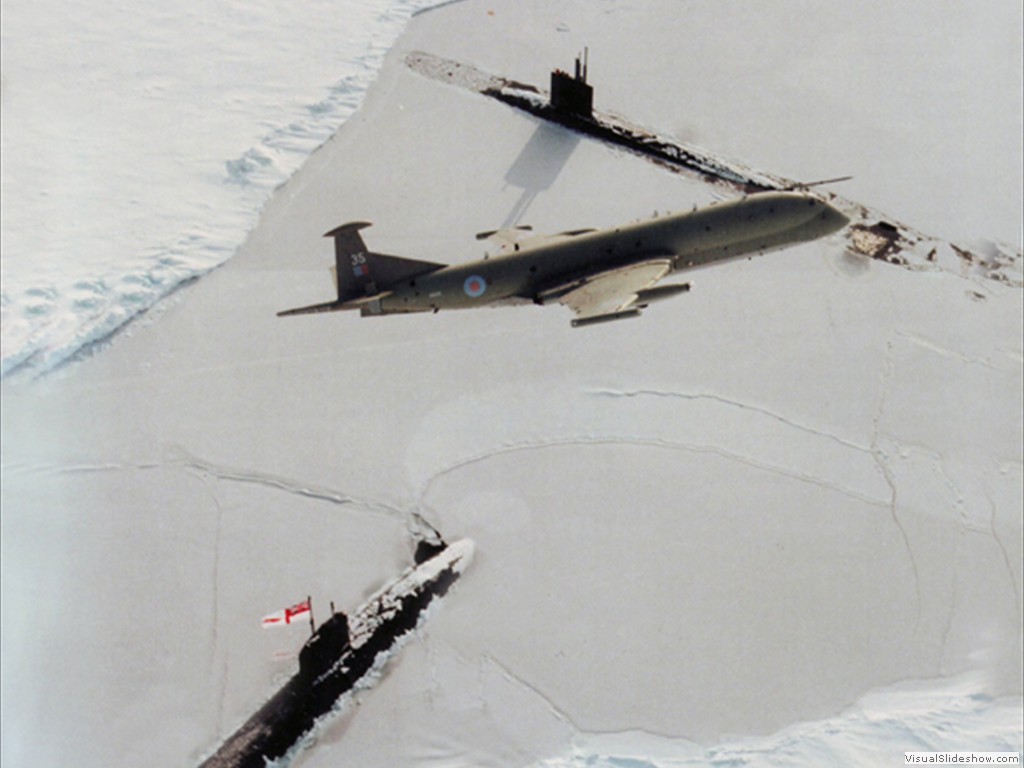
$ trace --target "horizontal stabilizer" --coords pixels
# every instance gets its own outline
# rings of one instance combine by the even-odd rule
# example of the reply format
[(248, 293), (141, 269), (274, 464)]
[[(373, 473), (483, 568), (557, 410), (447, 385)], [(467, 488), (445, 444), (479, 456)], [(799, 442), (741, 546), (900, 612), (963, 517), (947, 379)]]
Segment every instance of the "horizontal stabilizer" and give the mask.
[(349, 308), (345, 302), (336, 301), (323, 303), (281, 311), (276, 313), (278, 317), (282, 317), (307, 314), (312, 314), (325, 312), (338, 311)]
[(344, 224), (324, 234), (334, 240), (335, 263), (331, 271), (337, 294), (337, 300), (278, 312), (278, 317), (355, 309), (369, 308), (369, 314), (382, 314), (380, 300), (391, 294), (398, 283), (441, 269), (448, 265), (387, 255), (369, 251), (359, 231), (371, 225), (367, 221), (357, 221)]
[[(380, 293), (346, 301), (337, 300), (283, 311), (276, 313), (279, 317), (358, 309), (363, 309), (372, 304), (379, 303), (380, 299), (392, 294), (391, 290)], [(374, 315), (380, 312), (373, 312)]]
[(511, 240), (518, 236), (519, 232), (528, 232), (532, 231), (532, 227), (528, 225), (521, 225), (514, 227), (510, 227), (486, 231), (478, 233), (474, 236), (478, 240), (482, 240), (494, 238)]

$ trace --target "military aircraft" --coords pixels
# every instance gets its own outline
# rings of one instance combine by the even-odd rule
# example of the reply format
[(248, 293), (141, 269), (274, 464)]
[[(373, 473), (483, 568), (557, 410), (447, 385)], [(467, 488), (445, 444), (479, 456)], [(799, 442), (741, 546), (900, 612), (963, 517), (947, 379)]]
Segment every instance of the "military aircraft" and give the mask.
[(823, 200), (804, 191), (772, 191), (609, 229), (578, 229), (551, 235), (531, 235), (528, 228), (512, 228), (480, 233), (476, 238), (494, 241), (500, 248), (496, 254), (464, 264), (448, 265), (369, 252), (359, 232), (370, 223), (349, 222), (325, 234), (334, 239), (337, 300), (279, 312), (279, 316), (359, 309), (361, 316), (370, 316), (530, 303), (537, 304), (560, 303), (575, 311), (574, 327), (638, 316), (649, 304), (689, 291), (689, 283), (655, 285), (669, 274), (812, 241), (837, 231), (848, 223), (847, 217)]

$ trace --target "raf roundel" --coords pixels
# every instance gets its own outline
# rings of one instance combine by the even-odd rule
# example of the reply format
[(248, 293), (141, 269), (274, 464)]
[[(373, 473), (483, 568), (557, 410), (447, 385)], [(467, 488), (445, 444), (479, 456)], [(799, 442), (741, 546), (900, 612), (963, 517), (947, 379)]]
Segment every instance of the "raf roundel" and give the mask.
[(476, 298), (482, 296), (485, 292), (487, 288), (487, 283), (483, 277), (476, 275), (470, 275), (464, 283), (464, 290), (467, 295), (472, 298)]

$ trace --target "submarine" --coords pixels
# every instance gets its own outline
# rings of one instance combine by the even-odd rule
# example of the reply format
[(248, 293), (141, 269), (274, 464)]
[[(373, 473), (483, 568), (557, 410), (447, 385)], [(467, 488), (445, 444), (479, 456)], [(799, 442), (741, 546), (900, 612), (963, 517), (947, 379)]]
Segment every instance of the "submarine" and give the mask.
[(298, 654), (299, 670), (212, 754), (201, 762), (197, 768), (263, 768), (274, 761), (282, 760), (282, 765), (312, 742), (315, 731), (344, 707), (346, 694), (370, 687), (373, 674), (383, 666), (425, 619), (428, 608), (447, 593), (472, 560), (475, 545), (468, 538), (449, 544), (420, 542), (415, 555), (415, 565), (378, 591), (350, 615), (337, 610), (313, 632)]

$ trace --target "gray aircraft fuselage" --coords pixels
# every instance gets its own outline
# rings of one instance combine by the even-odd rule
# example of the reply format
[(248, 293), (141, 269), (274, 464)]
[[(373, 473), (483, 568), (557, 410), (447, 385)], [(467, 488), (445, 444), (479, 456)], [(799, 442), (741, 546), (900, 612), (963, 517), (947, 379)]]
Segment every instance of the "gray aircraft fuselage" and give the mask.
[[(527, 239), (522, 245), (510, 243), (502, 253), (468, 263), (448, 266), (426, 263), (422, 273), (407, 275), (386, 284), (371, 283), (362, 296), (344, 297), (339, 286), (339, 300), (283, 313), (290, 314), (360, 308), (365, 315), (432, 311), (529, 302), (542, 303), (552, 301), (596, 275), (657, 259), (669, 261), (673, 273), (818, 239), (842, 228), (849, 219), (820, 198), (801, 192), (764, 192), (682, 213), (670, 214), (614, 228)], [(338, 280), (349, 270), (338, 248)], [(354, 262), (366, 254), (350, 254)]]

